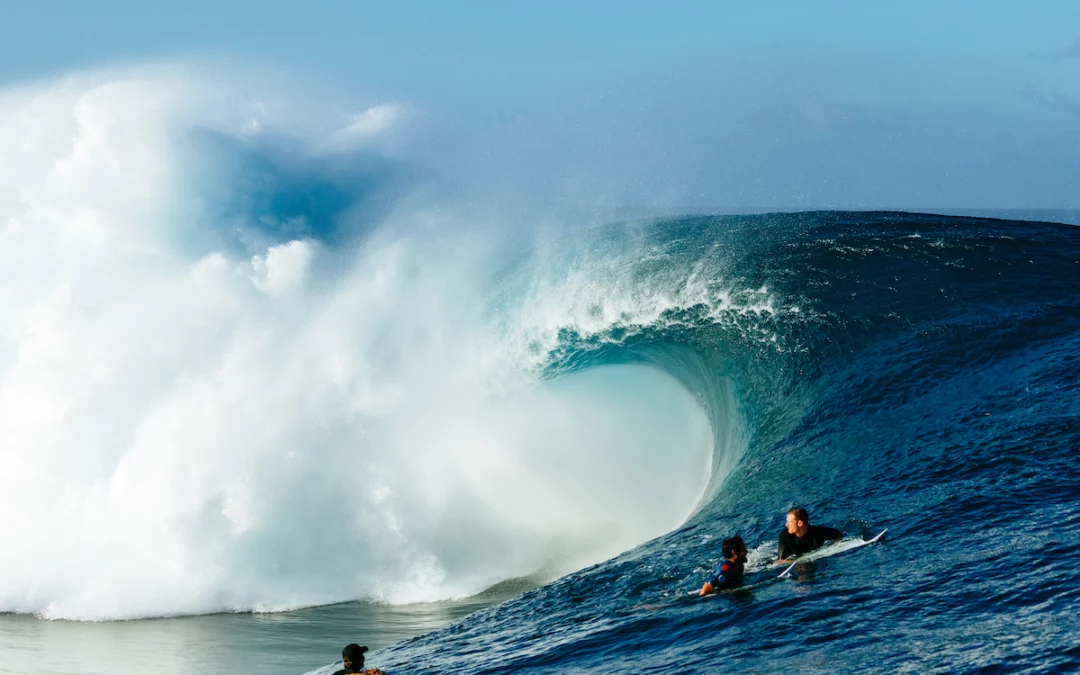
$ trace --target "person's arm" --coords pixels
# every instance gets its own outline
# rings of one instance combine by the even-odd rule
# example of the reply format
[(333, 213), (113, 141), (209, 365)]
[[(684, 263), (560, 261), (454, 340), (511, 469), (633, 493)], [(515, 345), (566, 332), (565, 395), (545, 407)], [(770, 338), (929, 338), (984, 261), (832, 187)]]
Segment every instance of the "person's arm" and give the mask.
[(793, 561), (794, 557), (788, 550), (786, 531), (781, 531), (778, 543), (778, 560), (773, 564), (789, 564)]
[(843, 534), (839, 529), (825, 527), (823, 528), (826, 539), (830, 541), (837, 541), (843, 538)]
[(726, 579), (727, 563), (721, 563), (720, 567), (717, 568), (703, 586), (699, 594), (699, 597), (720, 589)]

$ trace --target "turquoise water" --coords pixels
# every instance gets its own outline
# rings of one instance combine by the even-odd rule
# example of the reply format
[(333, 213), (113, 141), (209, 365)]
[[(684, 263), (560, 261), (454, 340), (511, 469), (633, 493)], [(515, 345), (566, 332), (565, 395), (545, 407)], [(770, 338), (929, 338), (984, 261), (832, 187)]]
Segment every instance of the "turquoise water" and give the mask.
[(482, 599), (392, 607), (365, 603), (351, 603), (270, 614), (231, 614), (125, 621), (97, 622), (47, 621), (24, 615), (0, 615), (0, 673), (14, 675), (134, 675), (153, 671), (163, 675), (257, 673), (269, 675), (300, 675), (340, 659), (341, 647), (353, 641), (378, 649), (436, 629), (497, 601), (499, 596)]

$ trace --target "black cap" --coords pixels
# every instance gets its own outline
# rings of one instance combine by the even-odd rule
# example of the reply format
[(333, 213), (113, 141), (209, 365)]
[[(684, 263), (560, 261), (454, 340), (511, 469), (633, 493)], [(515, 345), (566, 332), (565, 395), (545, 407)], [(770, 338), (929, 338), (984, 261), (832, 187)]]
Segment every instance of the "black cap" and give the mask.
[(347, 659), (350, 661), (359, 661), (363, 659), (365, 654), (368, 650), (368, 646), (360, 646), (354, 643), (348, 645), (344, 648), (342, 653), (343, 659)]

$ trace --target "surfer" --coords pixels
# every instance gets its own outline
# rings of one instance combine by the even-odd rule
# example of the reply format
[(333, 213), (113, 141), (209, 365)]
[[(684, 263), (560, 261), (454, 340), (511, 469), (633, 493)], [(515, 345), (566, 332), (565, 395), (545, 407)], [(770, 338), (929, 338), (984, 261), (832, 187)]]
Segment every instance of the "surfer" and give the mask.
[(699, 596), (703, 596), (720, 590), (737, 588), (742, 583), (744, 566), (747, 558), (747, 549), (741, 537), (737, 536), (723, 540), (721, 551), (725, 559), (713, 572), (700, 591)]
[(332, 675), (364, 674), (365, 675), (384, 675), (384, 671), (376, 668), (364, 669), (364, 654), (368, 651), (368, 647), (358, 645), (354, 643), (346, 646), (342, 651), (343, 667)]
[(821, 547), (828, 542), (841, 539), (843, 535), (839, 530), (827, 527), (811, 525), (807, 511), (797, 506), (787, 512), (785, 528), (780, 532), (778, 550), (778, 563), (790, 563), (795, 556), (807, 553)]

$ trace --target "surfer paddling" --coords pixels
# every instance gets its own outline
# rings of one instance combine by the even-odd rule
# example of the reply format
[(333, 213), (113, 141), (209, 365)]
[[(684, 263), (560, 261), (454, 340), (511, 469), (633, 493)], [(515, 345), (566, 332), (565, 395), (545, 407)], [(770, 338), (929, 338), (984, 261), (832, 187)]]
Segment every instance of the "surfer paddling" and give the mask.
[(700, 590), (699, 597), (721, 590), (732, 589), (742, 584), (744, 566), (747, 558), (747, 549), (741, 537), (737, 536), (723, 540), (721, 551), (725, 559), (713, 572)]
[(384, 671), (376, 668), (364, 669), (364, 663), (365, 659), (364, 654), (368, 651), (368, 647), (356, 645), (355, 643), (347, 645), (342, 651), (343, 667), (332, 675), (347, 675), (352, 674), (375, 675), (384, 675)]
[(802, 508), (796, 507), (787, 512), (785, 528), (780, 532), (779, 539), (777, 563), (791, 563), (795, 556), (804, 554), (817, 549), (829, 542), (841, 539), (843, 535), (839, 530), (828, 527), (811, 525), (807, 511)]

